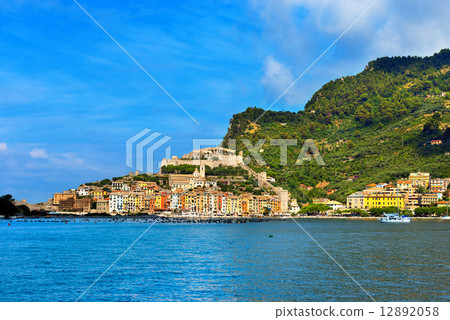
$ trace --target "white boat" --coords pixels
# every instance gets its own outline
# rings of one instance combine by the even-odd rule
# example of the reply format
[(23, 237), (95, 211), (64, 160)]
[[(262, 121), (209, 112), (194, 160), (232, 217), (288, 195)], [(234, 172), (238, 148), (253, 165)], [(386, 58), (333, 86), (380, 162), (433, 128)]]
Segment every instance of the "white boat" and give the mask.
[(412, 219), (411, 217), (406, 217), (398, 215), (400, 214), (391, 213), (393, 214), (388, 214), (384, 213), (384, 217), (377, 219), (382, 223), (410, 223)]
[(397, 213), (392, 213), (388, 214), (384, 213), (384, 217), (377, 219), (382, 223), (410, 223), (412, 219), (411, 217), (407, 217), (403, 216), (400, 215), (400, 209), (398, 197), (398, 185), (396, 186), (397, 196)]

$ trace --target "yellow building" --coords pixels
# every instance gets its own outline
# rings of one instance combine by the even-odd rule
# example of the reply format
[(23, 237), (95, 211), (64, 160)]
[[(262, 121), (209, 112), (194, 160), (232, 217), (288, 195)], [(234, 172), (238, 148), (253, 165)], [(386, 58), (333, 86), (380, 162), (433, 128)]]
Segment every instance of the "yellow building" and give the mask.
[(192, 211), (193, 209), (194, 211), (195, 203), (195, 199), (196, 201), (195, 195), (193, 192), (189, 192), (183, 195), (184, 199), (183, 204), (184, 202), (184, 207), (183, 209)]
[(162, 195), (160, 194), (155, 194), (155, 208), (160, 209), (162, 206)]
[(410, 173), (409, 180), (411, 180), (413, 186), (423, 186), (421, 187), (427, 188), (429, 184), (430, 180), (430, 174), (428, 173), (416, 172), (418, 173)]
[(228, 214), (241, 214), (242, 212), (242, 202), (240, 197), (236, 196), (228, 196), (226, 200), (227, 201), (226, 212)]
[(366, 195), (364, 198), (364, 208), (366, 209), (377, 208), (389, 207), (393, 206), (395, 207), (399, 206), (402, 209), (406, 208), (405, 207), (404, 195), (385, 194), (369, 194), (371, 195)]
[(98, 190), (92, 190), (91, 192), (91, 196), (92, 196), (94, 200), (102, 200), (108, 197), (108, 192), (106, 191), (100, 190), (96, 189)]
[(413, 188), (413, 184), (412, 180), (398, 180), (397, 183), (397, 188), (400, 189), (408, 189)]
[[(140, 211), (142, 207), (143, 209), (144, 202), (142, 198), (144, 194), (134, 193), (127, 193), (123, 194), (123, 210), (124, 212), (135, 213)], [(141, 205), (142, 202), (142, 206)]]

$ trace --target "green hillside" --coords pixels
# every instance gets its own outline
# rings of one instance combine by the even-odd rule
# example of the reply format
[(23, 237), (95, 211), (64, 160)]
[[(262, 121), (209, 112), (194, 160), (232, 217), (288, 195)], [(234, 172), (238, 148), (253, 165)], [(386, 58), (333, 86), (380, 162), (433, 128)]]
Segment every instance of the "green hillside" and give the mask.
[[(327, 83), (315, 93), (302, 111), (294, 112), (282, 112), (268, 111), (254, 125), (253, 123), (265, 110), (253, 107), (233, 116), (223, 143), (226, 147), (228, 139), (237, 139), (237, 149), (243, 151), (245, 157), (249, 154), (241, 139), (248, 139), (254, 144), (260, 139), (266, 139), (260, 154), (268, 164), (260, 167), (253, 158), (249, 166), (258, 171), (265, 171), (277, 180), (275, 185), (286, 187), (302, 202), (318, 196), (326, 196), (326, 190), (337, 189), (330, 197), (341, 201), (350, 193), (362, 189), (371, 182), (386, 182), (408, 176), (410, 172), (418, 171), (429, 172), (435, 177), (450, 177), (450, 156), (444, 154), (450, 150), (450, 49), (444, 49), (430, 57), (404, 57), (382, 58), (369, 62), (365, 70), (354, 76), (343, 77)], [(306, 162), (301, 166), (294, 165), (305, 138), (314, 140), (326, 164), (320, 167), (313, 161)], [(280, 147), (270, 145), (269, 139), (298, 139), (297, 147), (288, 147), (288, 165), (282, 166), (279, 161)], [(307, 191), (301, 188), (300, 184), (315, 186), (324, 181), (323, 187)], [(431, 140), (442, 140), (442, 144), (431, 145)], [(354, 177), (354, 181), (347, 180)]]

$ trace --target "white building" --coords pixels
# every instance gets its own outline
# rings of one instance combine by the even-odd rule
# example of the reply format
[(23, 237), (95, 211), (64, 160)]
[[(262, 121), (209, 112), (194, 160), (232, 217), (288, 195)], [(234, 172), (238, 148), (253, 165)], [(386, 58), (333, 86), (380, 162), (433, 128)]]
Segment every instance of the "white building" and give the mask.
[(123, 211), (123, 194), (119, 193), (113, 193), (110, 195), (109, 208), (109, 212), (112, 213), (122, 213)]
[(292, 213), (297, 213), (301, 209), (297, 202), (297, 199), (293, 198), (295, 199), (292, 199), (290, 204), (290, 208), (289, 212)]
[(330, 201), (326, 203), (325, 204), (329, 207), (330, 207), (331, 210), (334, 211), (344, 208), (344, 205), (341, 203), (337, 201)]
[(181, 209), (182, 207), (182, 194), (180, 193), (172, 192), (171, 195), (170, 209), (172, 210)]
[(76, 189), (78, 196), (82, 197), (80, 196), (89, 196), (90, 192), (90, 188), (86, 186), (81, 187), (77, 188), (77, 191)]

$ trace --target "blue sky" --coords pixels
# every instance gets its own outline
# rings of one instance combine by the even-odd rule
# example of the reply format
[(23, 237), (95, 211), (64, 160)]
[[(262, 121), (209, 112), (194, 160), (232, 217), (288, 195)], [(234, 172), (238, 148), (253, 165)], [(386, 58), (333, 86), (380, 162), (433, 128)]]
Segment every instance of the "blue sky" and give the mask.
[[(170, 143), (173, 155), (181, 155), (192, 150), (192, 138), (219, 139), (225, 135), (230, 117), (250, 106), (267, 107), (374, 1), (358, 0), (177, 1), (130, 1), (77, 0), (200, 124), (193, 122), (72, 0), (9, 0), (0, 2), (0, 194), (11, 193), (18, 199), (24, 198), (32, 202), (44, 201), (55, 192), (78, 186), (84, 182), (126, 174), (130, 169), (125, 166), (125, 141), (146, 127), (172, 137)], [(448, 1), (395, 1), (379, 0), (272, 109), (299, 111), (314, 92), (327, 82), (341, 76), (361, 72), (368, 61), (380, 56), (415, 55), (430, 55), (450, 45), (447, 14), (450, 10)]]

